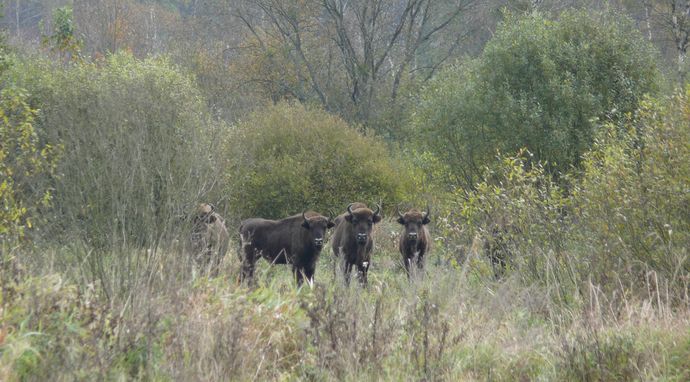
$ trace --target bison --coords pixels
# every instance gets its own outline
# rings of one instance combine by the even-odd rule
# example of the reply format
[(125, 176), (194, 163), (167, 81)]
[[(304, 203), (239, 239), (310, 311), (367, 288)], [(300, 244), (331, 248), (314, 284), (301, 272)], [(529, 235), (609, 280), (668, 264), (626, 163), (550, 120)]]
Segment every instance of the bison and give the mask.
[(379, 213), (381, 207), (377, 205), (376, 211), (373, 211), (365, 205), (361, 203), (351, 203), (347, 208), (347, 212), (337, 217), (336, 220), (337, 224), (332, 239), (332, 247), (334, 255), (343, 257), (345, 281), (349, 284), (350, 276), (353, 266), (357, 266), (360, 281), (363, 285), (367, 285), (367, 275), (370, 264), (371, 251), (374, 245), (374, 241), (371, 235), (373, 225), (381, 221), (382, 217)]
[(247, 219), (242, 222), (239, 229), (240, 239), (240, 256), (242, 261), (241, 280), (252, 280), (256, 261), (260, 256), (273, 264), (291, 264), (293, 273), (298, 285), (302, 285), (305, 276), (309, 282), (313, 282), (316, 264), (324, 243), (324, 239), (327, 229), (332, 228), (334, 224), (331, 219), (312, 211), (308, 211), (279, 220), (270, 220), (258, 218)]
[(410, 268), (414, 263), (421, 272), (424, 266), (424, 255), (430, 251), (431, 242), (426, 225), (430, 222), (430, 209), (428, 205), (425, 214), (416, 209), (411, 209), (402, 215), (397, 209), (396, 211), (399, 216), (397, 222), (404, 226), (399, 245), (399, 250), (402, 256), (403, 263), (409, 278), (411, 277)]
[(191, 245), (195, 266), (203, 272), (208, 272), (212, 276), (217, 276), (220, 263), (227, 251), (229, 239), (229, 235), (224, 220), (219, 214), (215, 212), (215, 208), (212, 204), (202, 203), (197, 208), (192, 221)]

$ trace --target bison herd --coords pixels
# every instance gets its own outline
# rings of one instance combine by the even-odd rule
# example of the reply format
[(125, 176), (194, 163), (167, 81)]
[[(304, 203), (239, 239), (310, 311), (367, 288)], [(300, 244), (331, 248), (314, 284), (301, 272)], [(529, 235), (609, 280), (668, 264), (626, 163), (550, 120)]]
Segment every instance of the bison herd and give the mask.
[[(373, 226), (382, 220), (381, 208), (377, 205), (373, 210), (363, 203), (350, 203), (344, 212), (333, 219), (312, 211), (308, 211), (279, 220), (252, 218), (241, 221), (239, 228), (239, 245), (238, 254), (242, 262), (240, 280), (252, 283), (256, 261), (261, 258), (273, 264), (283, 264), (290, 265), (297, 284), (302, 285), (305, 279), (312, 284), (318, 258), (325, 244), (327, 230), (334, 229), (330, 240), (333, 253), (341, 267), (347, 284), (349, 284), (353, 268), (360, 283), (366, 285), (374, 242), (372, 234)], [(220, 262), (227, 250), (229, 237), (224, 221), (211, 204), (201, 204), (194, 215), (191, 242), (194, 261), (197, 267), (213, 276), (217, 275)], [(399, 248), (409, 277), (412, 265), (421, 271), (424, 265), (424, 255), (429, 252), (430, 239), (426, 226), (430, 221), (430, 212), (428, 206), (424, 213), (414, 208), (403, 214), (398, 211), (398, 221), (403, 227)]]
[[(238, 252), (241, 262), (240, 281), (253, 282), (256, 261), (262, 257), (272, 264), (290, 264), (297, 285), (302, 285), (304, 280), (313, 283), (317, 260), (325, 244), (327, 230), (332, 229), (331, 246), (334, 257), (334, 276), (339, 265), (346, 283), (350, 283), (353, 268), (360, 283), (366, 286), (374, 242), (372, 234), (373, 226), (382, 220), (380, 205), (373, 210), (363, 203), (351, 203), (346, 207), (345, 212), (332, 219), (311, 210), (279, 220), (252, 218), (242, 221), (239, 227), (239, 247)], [(200, 204), (192, 220), (191, 247), (196, 268), (212, 276), (217, 276), (220, 263), (228, 249), (229, 237), (224, 220), (211, 204)], [(430, 209), (428, 205), (424, 212), (413, 208), (404, 213), (396, 209), (398, 217), (397, 221), (402, 227), (398, 246), (403, 266), (409, 279), (416, 273), (423, 272), (425, 255), (431, 250), (431, 241), (427, 227), (430, 222)], [(510, 260), (511, 240), (519, 230), (511, 224), (499, 219), (490, 226), (484, 242), (484, 252), (488, 255), (496, 279), (500, 279), (504, 274)]]

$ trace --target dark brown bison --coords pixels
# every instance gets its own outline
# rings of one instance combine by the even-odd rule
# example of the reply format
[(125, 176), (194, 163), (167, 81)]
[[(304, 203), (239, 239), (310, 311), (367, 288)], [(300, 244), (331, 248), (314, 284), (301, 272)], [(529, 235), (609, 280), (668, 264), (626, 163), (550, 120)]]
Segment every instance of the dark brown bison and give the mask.
[(203, 273), (209, 272), (210, 276), (217, 276), (220, 263), (228, 249), (229, 235), (224, 220), (219, 214), (215, 212), (215, 208), (212, 204), (203, 203), (198, 206), (193, 218), (192, 223), (191, 245), (194, 262), (197, 268)]
[(260, 256), (273, 264), (290, 264), (298, 285), (302, 284), (305, 276), (309, 282), (313, 282), (316, 263), (324, 244), (324, 238), (327, 230), (335, 225), (329, 218), (314, 212), (310, 211), (278, 220), (270, 220), (258, 218), (247, 219), (242, 222), (239, 229), (240, 239), (240, 254), (242, 261), (241, 280), (252, 280), (256, 261)]
[(430, 251), (431, 241), (426, 225), (430, 222), (430, 210), (428, 206), (426, 212), (424, 213), (416, 209), (411, 209), (404, 214), (397, 211), (399, 224), (403, 225), (403, 231), (400, 238), (399, 249), (409, 279), (410, 275), (410, 268), (413, 264), (416, 265), (418, 270), (422, 271), (424, 267), (424, 255)]
[(333, 252), (336, 257), (341, 257), (344, 265), (345, 282), (349, 285), (350, 277), (353, 266), (357, 266), (360, 283), (367, 285), (367, 275), (370, 264), (371, 251), (374, 245), (374, 241), (371, 235), (373, 225), (381, 221), (382, 217), (379, 213), (380, 209), (379, 205), (374, 212), (365, 205), (361, 203), (351, 203), (347, 208), (347, 212), (341, 215), (336, 218), (337, 224), (332, 239), (332, 246)]

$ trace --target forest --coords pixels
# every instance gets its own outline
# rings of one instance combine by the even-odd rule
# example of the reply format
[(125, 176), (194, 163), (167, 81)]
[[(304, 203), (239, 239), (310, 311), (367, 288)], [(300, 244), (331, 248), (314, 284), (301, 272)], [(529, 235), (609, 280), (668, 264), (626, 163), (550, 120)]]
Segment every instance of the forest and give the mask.
[[(267, 380), (544, 381), (690, 381), (690, 58), (690, 0), (0, 0), (0, 381), (146, 380), (165, 381)], [(291, 272), (289, 255), (278, 239), (266, 240), (284, 255), (248, 264), (246, 229), (289, 217), (305, 226), (324, 224), (309, 274)], [(353, 281), (341, 265), (349, 259), (333, 249), (367, 209), (371, 250)], [(425, 251), (412, 253), (422, 266), (412, 267), (400, 243), (409, 238), (409, 216), (423, 219)], [(210, 238), (210, 229), (219, 230), (222, 244)], [(199, 261), (201, 255), (215, 256), (210, 266)]]

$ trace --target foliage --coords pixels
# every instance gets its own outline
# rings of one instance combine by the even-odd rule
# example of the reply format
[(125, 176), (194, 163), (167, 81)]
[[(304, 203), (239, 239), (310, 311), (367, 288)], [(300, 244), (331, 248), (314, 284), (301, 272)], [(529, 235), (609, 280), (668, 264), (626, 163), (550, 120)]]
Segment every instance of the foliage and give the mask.
[(71, 7), (56, 8), (53, 12), (53, 27), (51, 33), (43, 37), (43, 43), (47, 45), (52, 45), (51, 49), (56, 52), (62, 53), (68, 57), (76, 57), (79, 55), (82, 43), (75, 35), (75, 29), (73, 21), (73, 13)]
[[(650, 271), (656, 271), (669, 278), (674, 284), (690, 271), (688, 252), (690, 244), (690, 145), (690, 87), (669, 99), (660, 101), (650, 99), (643, 102), (640, 109), (619, 125), (607, 124), (606, 129), (595, 143), (594, 148), (584, 159), (584, 173), (582, 181), (574, 190), (574, 202), (584, 228), (583, 234), (589, 243), (604, 252), (587, 259), (587, 266), (598, 269), (602, 282), (624, 269), (641, 279)], [(687, 288), (687, 281), (677, 286)]]
[[(443, 266), (429, 265), (429, 276), (410, 284), (402, 271), (377, 261), (372, 283), (368, 289), (347, 288), (331, 276), (320, 261), (316, 286), (296, 289), (286, 267), (270, 268), (264, 262), (256, 288), (248, 289), (223, 277), (216, 279), (181, 280), (168, 264), (183, 261), (171, 252), (154, 261), (153, 273), (137, 275), (145, 286), (121, 300), (109, 301), (101, 298), (99, 284), (50, 273), (10, 283), (3, 277), (0, 290), (0, 377), (4, 380), (77, 380), (97, 378), (107, 380), (188, 380), (197, 378), (201, 369), (208, 380), (235, 379), (399, 380), (408, 378), (436, 380), (471, 380), (493, 378), (497, 380), (559, 380), (591, 377), (608, 378), (684, 380), (688, 356), (690, 335), (686, 308), (664, 316), (668, 305), (655, 305), (653, 296), (599, 309), (588, 304), (573, 304), (565, 310), (548, 301), (540, 290), (526, 288), (511, 280), (500, 283), (478, 283), (477, 279)], [(224, 264), (229, 275), (238, 270), (236, 258)]]
[(11, 74), (12, 79), (28, 89), (33, 103), (42, 109), (36, 124), (39, 135), (49, 142), (61, 142), (65, 148), (65, 154), (58, 166), (59, 179), (54, 179), (56, 194), (54, 210), (51, 219), (53, 234), (76, 233), (96, 247), (117, 243), (146, 245), (158, 240), (178, 214), (191, 207), (211, 186), (215, 180), (211, 174), (215, 126), (208, 118), (204, 103), (192, 81), (164, 59), (138, 60), (127, 54), (117, 54), (95, 63), (81, 63), (66, 69), (55, 68), (42, 61), (24, 62)]
[[(536, 281), (547, 283), (556, 281), (560, 284), (565, 283), (562, 279), (569, 270), (569, 264), (560, 256), (571, 228), (565, 214), (570, 203), (563, 189), (555, 183), (540, 162), (533, 162), (532, 153), (522, 149), (517, 156), (500, 156), (500, 163), (493, 168), (487, 168), (484, 175), (485, 181), (478, 183), (474, 189), (460, 196), (461, 221), (455, 223), (468, 226), (469, 237), (479, 236), (491, 245), (499, 245), (505, 253), (509, 267), (517, 270), (529, 283)], [(543, 271), (551, 268), (551, 272)]]
[(470, 188), (480, 174), (482, 165), (491, 161), (497, 150), (512, 154), (524, 146), (534, 154), (534, 159), (548, 164), (548, 169), (564, 171), (579, 165), (581, 155), (591, 147), (598, 120), (618, 120), (626, 113), (633, 111), (644, 93), (656, 91), (658, 77), (653, 50), (627, 20), (615, 15), (591, 15), (580, 12), (566, 12), (556, 21), (550, 21), (537, 14), (521, 17), (508, 17), (479, 58), (445, 71), (424, 90), (412, 123), (412, 133), (419, 134), (431, 149), (450, 164), (458, 181)]
[(283, 103), (260, 112), (256, 112), (247, 120), (238, 124), (228, 138), (224, 155), (227, 161), (225, 177), (226, 191), (231, 210), (239, 217), (261, 216), (267, 218), (279, 218), (311, 208), (326, 214), (328, 210), (343, 211), (348, 202), (361, 201), (371, 205), (378, 202), (393, 203), (404, 199), (414, 183), (414, 172), (406, 165), (389, 154), (386, 146), (376, 138), (362, 135), (341, 120), (318, 109)]
[(26, 93), (21, 89), (6, 87), (0, 93), (0, 241), (23, 237), (27, 228), (32, 228), (39, 209), (49, 205), (53, 196), (53, 189), (44, 179), (55, 174), (55, 169), (60, 147), (40, 142), (35, 127), (35, 118), (37, 111), (28, 105)]

